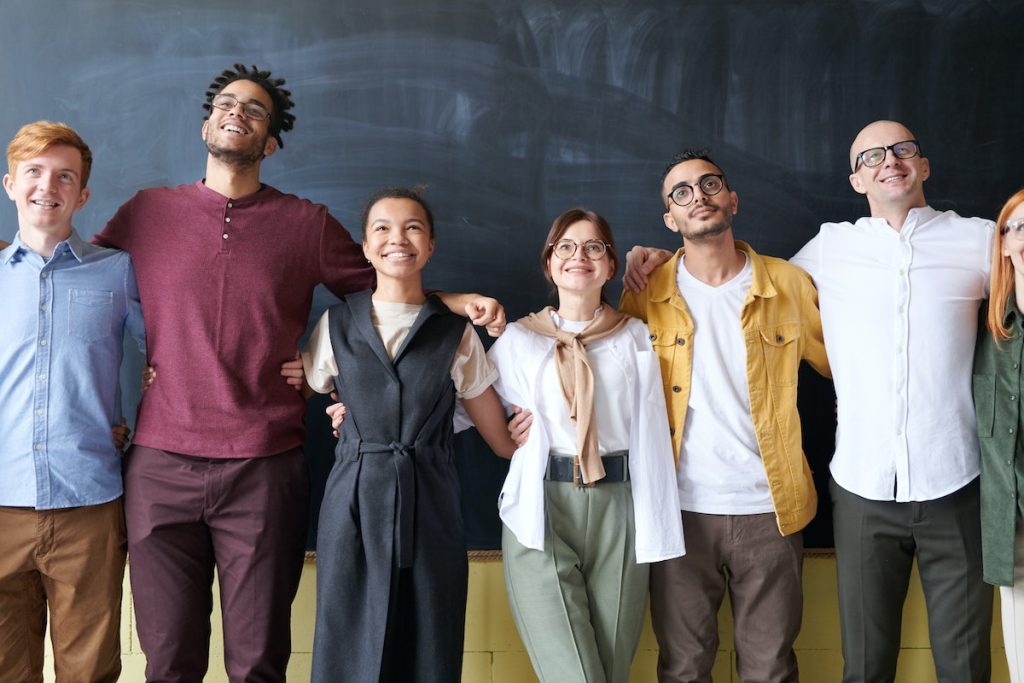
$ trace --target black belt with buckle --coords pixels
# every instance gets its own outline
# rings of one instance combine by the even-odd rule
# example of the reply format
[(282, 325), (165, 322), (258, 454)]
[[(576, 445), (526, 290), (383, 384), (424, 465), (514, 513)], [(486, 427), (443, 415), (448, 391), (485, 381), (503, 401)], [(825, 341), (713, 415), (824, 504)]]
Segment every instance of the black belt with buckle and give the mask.
[(589, 485), (583, 483), (580, 472), (578, 456), (569, 456), (549, 455), (548, 465), (545, 480), (550, 481), (574, 483), (578, 486), (591, 486), (604, 483), (619, 483), (629, 481), (628, 458), (628, 452), (620, 451), (606, 455), (601, 458), (605, 471), (605, 477)]

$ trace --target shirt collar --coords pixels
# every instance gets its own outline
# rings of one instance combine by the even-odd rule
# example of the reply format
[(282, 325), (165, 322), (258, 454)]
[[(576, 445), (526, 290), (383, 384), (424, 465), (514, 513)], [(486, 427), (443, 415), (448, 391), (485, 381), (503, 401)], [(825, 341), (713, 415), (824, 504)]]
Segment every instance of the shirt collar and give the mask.
[[(66, 249), (75, 258), (81, 263), (91, 247), (81, 239), (73, 227), (71, 233), (67, 239), (59, 243), (54, 250), (53, 256), (57, 256), (61, 253), (62, 249)], [(18, 232), (9, 246), (0, 251), (0, 263), (7, 264), (20, 252), (27, 252), (31, 251), (23, 242), (20, 238), (20, 232)]]

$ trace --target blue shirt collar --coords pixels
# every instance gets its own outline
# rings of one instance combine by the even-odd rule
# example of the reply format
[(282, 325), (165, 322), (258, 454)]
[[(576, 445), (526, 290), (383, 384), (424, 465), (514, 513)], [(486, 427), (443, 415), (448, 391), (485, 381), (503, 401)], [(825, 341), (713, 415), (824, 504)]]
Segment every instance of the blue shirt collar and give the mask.
[[(71, 233), (67, 239), (61, 242), (55, 247), (53, 255), (54, 257), (59, 255), (64, 248), (68, 251), (80, 262), (83, 261), (91, 246), (81, 239), (73, 227)], [(0, 251), (0, 263), (6, 265), (21, 251), (31, 251), (23, 242), (20, 238), (20, 232), (15, 235), (14, 239), (9, 246)]]

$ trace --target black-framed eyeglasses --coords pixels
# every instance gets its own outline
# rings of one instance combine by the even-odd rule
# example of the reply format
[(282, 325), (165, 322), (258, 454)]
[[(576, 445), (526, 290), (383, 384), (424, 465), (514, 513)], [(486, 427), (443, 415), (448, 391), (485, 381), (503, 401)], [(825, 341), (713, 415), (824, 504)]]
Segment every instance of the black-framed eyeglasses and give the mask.
[(1001, 229), (1000, 232), (1008, 238), (1017, 241), (1024, 241), (1024, 218), (1019, 218), (1015, 220), (1007, 221)]
[(552, 247), (552, 253), (562, 260), (567, 260), (573, 257), (576, 253), (578, 248), (582, 247), (583, 256), (592, 261), (597, 261), (604, 257), (608, 249), (611, 245), (600, 240), (589, 240), (580, 244), (570, 239), (566, 238), (550, 244), (548, 246)]
[(888, 150), (892, 150), (894, 157), (901, 159), (908, 159), (917, 156), (921, 154), (921, 149), (919, 143), (915, 140), (904, 140), (885, 147), (875, 147), (864, 150), (856, 156), (854, 171), (858, 169), (861, 164), (867, 167), (875, 167), (883, 163)]
[(223, 111), (230, 111), (240, 104), (245, 117), (252, 120), (265, 121), (271, 117), (271, 113), (262, 105), (257, 102), (242, 102), (236, 97), (227, 93), (222, 93), (213, 97), (211, 104), (214, 107)]
[[(716, 195), (722, 191), (726, 184), (725, 176), (721, 174), (708, 173), (699, 178), (696, 185), (707, 196), (712, 196)], [(667, 196), (673, 203), (680, 207), (684, 207), (690, 204), (693, 200), (695, 195), (693, 186), (684, 183), (675, 186)]]

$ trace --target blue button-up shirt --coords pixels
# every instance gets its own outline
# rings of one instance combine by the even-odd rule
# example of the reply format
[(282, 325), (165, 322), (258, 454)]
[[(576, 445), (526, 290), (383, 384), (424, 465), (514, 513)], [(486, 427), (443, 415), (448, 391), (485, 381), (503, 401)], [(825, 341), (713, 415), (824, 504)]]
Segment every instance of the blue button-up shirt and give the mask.
[(24, 246), (19, 237), (0, 253), (0, 294), (6, 315), (0, 327), (0, 505), (52, 509), (98, 504), (114, 500), (122, 494), (121, 458), (112, 441), (111, 425), (119, 423), (122, 415), (119, 379), (124, 330), (133, 334), (144, 353), (144, 329), (133, 265), (127, 253), (87, 244), (75, 232), (58, 245), (48, 260)]

